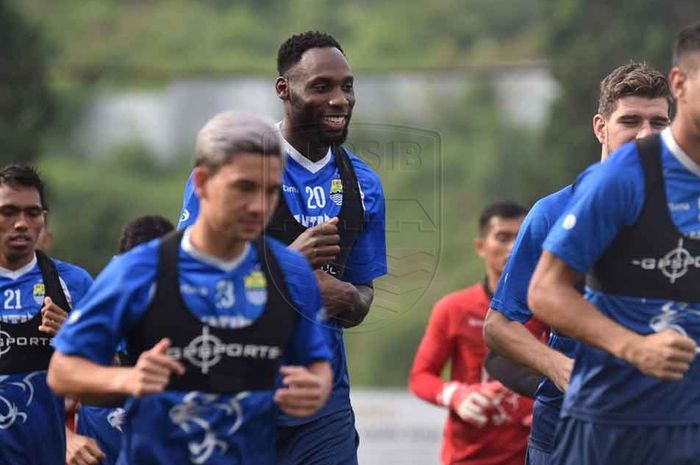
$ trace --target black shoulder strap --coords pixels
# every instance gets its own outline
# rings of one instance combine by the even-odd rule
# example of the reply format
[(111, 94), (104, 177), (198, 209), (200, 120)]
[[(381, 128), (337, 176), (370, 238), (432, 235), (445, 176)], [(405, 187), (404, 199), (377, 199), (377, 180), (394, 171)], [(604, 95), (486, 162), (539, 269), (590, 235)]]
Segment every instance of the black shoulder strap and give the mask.
[(333, 147), (334, 158), (337, 164), (343, 187), (343, 205), (339, 214), (340, 252), (333, 262), (324, 269), (338, 278), (342, 278), (348, 257), (357, 237), (364, 227), (364, 212), (358, 179), (349, 157), (342, 146)]
[(157, 276), (156, 293), (154, 297), (154, 301), (164, 299), (163, 301), (170, 305), (179, 293), (179, 280), (178, 271), (179, 265), (178, 257), (180, 245), (184, 234), (184, 229), (171, 232), (164, 236), (161, 242)]
[(271, 247), (267, 243), (267, 238), (264, 234), (254, 241), (255, 246), (258, 252), (261, 269), (273, 282), (275, 287), (279, 292), (283, 299), (293, 307), (294, 307), (293, 301), (289, 292), (287, 284), (278, 262), (272, 251)]
[(60, 282), (60, 278), (57, 269), (53, 260), (40, 250), (36, 250), (36, 255), (39, 267), (41, 271), (43, 281), (45, 289), (45, 295), (51, 298), (54, 303), (67, 312), (70, 311), (70, 306), (64, 292)]
[(661, 142), (660, 135), (656, 134), (636, 141), (640, 162), (642, 166), (646, 182), (645, 189), (645, 204), (649, 202), (654, 202), (660, 199), (660, 206), (665, 209), (664, 200), (665, 196), (657, 200), (657, 196), (646, 194), (653, 192), (655, 188), (663, 187), (663, 176), (661, 162)]

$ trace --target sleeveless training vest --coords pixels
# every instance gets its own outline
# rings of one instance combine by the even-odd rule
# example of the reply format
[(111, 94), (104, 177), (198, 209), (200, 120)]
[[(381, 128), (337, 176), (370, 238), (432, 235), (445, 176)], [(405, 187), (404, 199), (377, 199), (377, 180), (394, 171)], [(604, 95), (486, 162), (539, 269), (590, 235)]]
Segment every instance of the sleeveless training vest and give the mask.
[(185, 364), (186, 371), (183, 376), (173, 374), (167, 389), (178, 391), (201, 391), (215, 393), (227, 393), (251, 390), (269, 390), (274, 388), (275, 380), (285, 348), (296, 323), (298, 315), (293, 305), (282, 273), (269, 247), (264, 244), (264, 237), (255, 242), (260, 259), (261, 269), (266, 279), (267, 302), (260, 317), (248, 327), (233, 329), (212, 327), (200, 321), (186, 306), (180, 292), (178, 265), (178, 256), (184, 230), (168, 234), (163, 240), (160, 247), (156, 294), (150, 306), (129, 336), (127, 357), (133, 366), (141, 353), (151, 348), (165, 336), (173, 342), (167, 353)]
[[(0, 374), (11, 374), (46, 370), (54, 350), (51, 344), (53, 337), (37, 330), (41, 324), (42, 316), (40, 310), (35, 316), (22, 323), (0, 323)], [(47, 255), (36, 249), (37, 261), (41, 271), (44, 288), (44, 296), (50, 297), (56, 305), (69, 312), (70, 308), (68, 301), (63, 291), (55, 264)]]
[(588, 286), (595, 290), (610, 294), (670, 300), (681, 302), (700, 302), (700, 240), (684, 236), (676, 227), (669, 213), (661, 161), (661, 142), (659, 134), (637, 141), (637, 146), (645, 181), (645, 199), (642, 212), (636, 223), (623, 229), (595, 265), (588, 277)]

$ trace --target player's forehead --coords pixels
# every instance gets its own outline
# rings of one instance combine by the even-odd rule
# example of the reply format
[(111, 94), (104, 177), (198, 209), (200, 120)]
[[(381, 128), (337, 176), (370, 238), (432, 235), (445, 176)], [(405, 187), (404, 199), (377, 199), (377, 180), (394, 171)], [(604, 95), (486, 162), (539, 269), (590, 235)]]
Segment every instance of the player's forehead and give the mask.
[(221, 166), (215, 175), (228, 181), (245, 180), (270, 180), (276, 182), (281, 173), (282, 165), (281, 157), (273, 155), (266, 155), (253, 152), (245, 152), (237, 154), (227, 163)]
[(41, 198), (38, 190), (33, 187), (8, 184), (0, 184), (0, 207), (5, 206), (29, 207), (36, 206), (41, 207)]
[(349, 64), (347, 60), (340, 50), (334, 47), (317, 47), (306, 50), (302, 55), (300, 60), (291, 69), (289, 74), (293, 77), (297, 77), (306, 80), (315, 79), (323, 77), (339, 79), (344, 79), (353, 77)]
[(667, 99), (663, 97), (657, 97), (653, 98), (641, 96), (624, 96), (616, 100), (614, 110), (611, 114), (609, 119), (615, 119), (628, 116), (633, 116), (648, 119), (667, 119), (669, 114), (669, 103)]
[(486, 227), (486, 234), (497, 234), (507, 232), (512, 232), (517, 231), (520, 227), (524, 219), (524, 215), (519, 216), (510, 218), (499, 216), (492, 216), (489, 220)]

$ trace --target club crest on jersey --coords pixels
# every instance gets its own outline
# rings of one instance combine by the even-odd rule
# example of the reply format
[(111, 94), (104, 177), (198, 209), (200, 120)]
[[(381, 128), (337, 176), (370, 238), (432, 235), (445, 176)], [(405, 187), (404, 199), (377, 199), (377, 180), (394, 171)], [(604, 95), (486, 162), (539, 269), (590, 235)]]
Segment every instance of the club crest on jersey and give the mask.
[(336, 205), (341, 206), (343, 202), (343, 187), (341, 179), (332, 179), (330, 187), (330, 198)]
[(265, 304), (267, 301), (267, 282), (264, 274), (260, 270), (252, 271), (252, 272), (244, 278), (244, 283), (246, 299), (252, 304), (260, 306)]
[(33, 299), (37, 305), (42, 305), (44, 300), (45, 294), (45, 286), (43, 282), (39, 282), (34, 284), (32, 292)]

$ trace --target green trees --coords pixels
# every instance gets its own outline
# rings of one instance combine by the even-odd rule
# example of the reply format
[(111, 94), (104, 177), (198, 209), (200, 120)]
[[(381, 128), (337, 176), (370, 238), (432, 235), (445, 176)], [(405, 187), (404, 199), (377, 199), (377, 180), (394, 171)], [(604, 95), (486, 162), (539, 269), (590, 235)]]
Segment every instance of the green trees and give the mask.
[(4, 1), (0, 1), (0, 163), (4, 164), (14, 162), (30, 162), (36, 158), (39, 147), (41, 133), (50, 120), (52, 112), (52, 104), (46, 81), (46, 55), (41, 43), (38, 30), (28, 24)]

